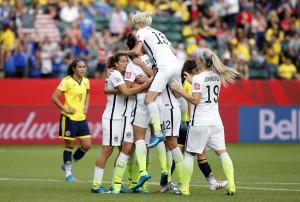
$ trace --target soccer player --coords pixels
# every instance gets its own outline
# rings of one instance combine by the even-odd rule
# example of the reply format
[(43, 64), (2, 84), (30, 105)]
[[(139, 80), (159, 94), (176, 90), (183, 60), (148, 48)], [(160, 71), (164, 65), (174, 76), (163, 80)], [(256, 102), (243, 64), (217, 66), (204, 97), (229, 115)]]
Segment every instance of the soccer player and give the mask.
[(208, 49), (203, 50), (202, 49), (197, 57), (197, 66), (201, 73), (192, 77), (192, 96), (184, 92), (179, 84), (175, 82), (171, 85), (172, 89), (181, 94), (188, 102), (192, 103), (192, 111), (189, 131), (186, 143), (186, 150), (183, 165), (183, 186), (174, 194), (183, 195), (190, 195), (189, 185), (193, 169), (193, 159), (196, 154), (202, 154), (205, 148), (210, 148), (215, 151), (221, 161), (224, 173), (228, 181), (228, 195), (234, 195), (236, 191), (234, 180), (234, 171), (232, 162), (226, 150), (223, 124), (218, 109), (218, 100), (221, 84), (225, 86), (229, 83), (234, 83), (236, 77), (240, 74), (232, 69), (222, 64), (217, 55)]
[(162, 132), (160, 123), (161, 123), (159, 112), (159, 109), (155, 101), (158, 95), (165, 89), (167, 84), (170, 84), (174, 81), (181, 83), (181, 66), (177, 58), (174, 53), (175, 51), (171, 44), (167, 39), (164, 34), (157, 30), (150, 27), (152, 22), (151, 12), (141, 12), (137, 11), (135, 15), (133, 16), (132, 21), (134, 25), (134, 29), (138, 32), (136, 34), (137, 42), (136, 46), (131, 50), (127, 51), (127, 54), (132, 55), (137, 55), (141, 50), (143, 48), (149, 56), (153, 59), (157, 66), (158, 70), (156, 74), (149, 90), (146, 95), (145, 99), (145, 103), (150, 113), (150, 117), (154, 128), (154, 133), (148, 146), (150, 148), (154, 147), (160, 142), (165, 141), (165, 136)]
[[(213, 173), (209, 164), (206, 158), (206, 150), (204, 150), (202, 154), (197, 154), (198, 160), (198, 166), (205, 177), (211, 190), (216, 190), (222, 188), (226, 186), (228, 182), (226, 181), (215, 180)], [(192, 81), (190, 77), (192, 77), (200, 73), (200, 72), (197, 67), (196, 61), (194, 60), (186, 60), (183, 66), (183, 70), (185, 70), (183, 73), (183, 81), (184, 79), (183, 86), (183, 91), (190, 95), (192, 95), (192, 86), (190, 82), (188, 80)], [(188, 125), (187, 125), (190, 120), (191, 108), (191, 103), (190, 103), (183, 99), (186, 103), (187, 110), (181, 110), (182, 114), (181, 118), (182, 118), (180, 130), (179, 134), (178, 143), (182, 152), (183, 153), (185, 149), (185, 145), (187, 133)], [(185, 104), (179, 103), (183, 106)], [(184, 78), (186, 77), (187, 79)]]
[(125, 100), (125, 96), (129, 96), (133, 95), (142, 90), (147, 88), (151, 84), (151, 79), (148, 80), (143, 84), (135, 88), (128, 89), (124, 81), (123, 77), (126, 68), (128, 64), (128, 57), (126, 53), (116, 53), (113, 58), (115, 67), (114, 66), (115, 71), (112, 71), (109, 77), (107, 78), (106, 83), (107, 88), (114, 89), (112, 88), (116, 88), (123, 94), (107, 94), (107, 102), (105, 110), (102, 116), (103, 136), (102, 151), (100, 155), (98, 156), (95, 167), (93, 185), (91, 191), (93, 193), (110, 193), (101, 185), (104, 172), (105, 165), (107, 160), (113, 152), (114, 147), (118, 146), (119, 147), (121, 146), (122, 136), (123, 115), (125, 108), (124, 102)]
[[(114, 181), (113, 188), (116, 193), (120, 192), (122, 179), (125, 172), (127, 163), (133, 146), (134, 139), (138, 139), (136, 142), (136, 150), (135, 148), (138, 163), (142, 164), (140, 166), (140, 172), (141, 176), (144, 176), (144, 171), (146, 171), (146, 163), (147, 149), (145, 153), (142, 149), (146, 149), (145, 140), (145, 133), (141, 139), (138, 140), (139, 134), (136, 136), (133, 132), (133, 123), (135, 116), (137, 110), (133, 111), (133, 108), (137, 108), (138, 103), (134, 101), (141, 99), (141, 94), (145, 94), (144, 92), (140, 92), (134, 97), (127, 97), (125, 110), (124, 114), (123, 127), (124, 128), (123, 133), (122, 150), (117, 160), (116, 165)], [(154, 76), (154, 72), (152, 68), (153, 67), (153, 63), (150, 57), (141, 50), (140, 54), (136, 57), (131, 57), (128, 64), (126, 68), (125, 77), (125, 82), (128, 88), (134, 87), (141, 85), (135, 82), (137, 76), (144, 75), (146, 78)], [(132, 34), (128, 34), (127, 39), (127, 45), (130, 50), (134, 47), (136, 40), (135, 36)], [(129, 188), (135, 192), (143, 192), (139, 188), (143, 184), (137, 184)], [(143, 147), (141, 146), (141, 142), (145, 146)], [(141, 162), (142, 157), (145, 161)], [(134, 64), (132, 60), (134, 60), (136, 64)], [(149, 177), (150, 178), (150, 175), (146, 175)]]
[[(80, 160), (91, 147), (91, 137), (86, 117), (87, 112), (88, 112), (90, 96), (89, 92), (90, 86), (89, 79), (85, 77), (86, 70), (86, 66), (83, 60), (75, 59), (68, 67), (67, 76), (63, 78), (59, 85), (53, 94), (51, 98), (54, 103), (61, 109), (61, 114), (59, 130), (59, 138), (64, 139), (65, 147), (63, 154), (63, 163), (61, 167), (65, 172), (65, 181), (70, 182), (76, 181), (72, 174), (72, 166), (76, 161)], [(75, 138), (78, 138), (80, 142), (80, 146), (72, 156)], [(63, 93), (65, 97), (65, 102), (63, 105), (59, 99)]]

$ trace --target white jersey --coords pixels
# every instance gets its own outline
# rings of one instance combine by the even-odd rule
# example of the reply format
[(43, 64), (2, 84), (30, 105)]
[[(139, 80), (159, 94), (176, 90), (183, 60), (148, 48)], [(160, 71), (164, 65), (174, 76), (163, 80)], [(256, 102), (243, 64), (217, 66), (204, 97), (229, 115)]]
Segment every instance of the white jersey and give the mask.
[(154, 61), (159, 69), (162, 64), (169, 64), (173, 62), (179, 62), (177, 58), (174, 54), (170, 48), (171, 43), (168, 41), (164, 34), (159, 31), (148, 26), (145, 27), (137, 31), (136, 37), (139, 42), (140, 40), (143, 44), (143, 48), (149, 56), (151, 56)]
[[(124, 103), (125, 97), (123, 94), (108, 94), (110, 95), (106, 95), (107, 99), (107, 102), (105, 110), (102, 116), (103, 118), (110, 119), (122, 119), (122, 116), (124, 112), (124, 107), (125, 107)], [(123, 77), (119, 71), (116, 70), (111, 73), (111, 74), (106, 80), (106, 86), (110, 89), (116, 88), (118, 86), (125, 83)]]
[(191, 115), (191, 120), (190, 124), (193, 126), (212, 125), (218, 125), (223, 124), (219, 113), (218, 106), (218, 100), (220, 89), (221, 81), (218, 75), (211, 71), (206, 71), (194, 76), (192, 80), (192, 92), (200, 92), (201, 94), (200, 103), (196, 106), (192, 104)]
[[(129, 81), (134, 82), (137, 76), (140, 75), (146, 75), (146, 74), (140, 66), (136, 65), (130, 60), (130, 61), (126, 68), (125, 79), (125, 80)], [(150, 56), (146, 54), (142, 56), (141, 55), (141, 59), (148, 67), (152, 69), (154, 68), (154, 64), (153, 60), (149, 57)], [(142, 92), (137, 94), (138, 99), (144, 99), (146, 94)]]

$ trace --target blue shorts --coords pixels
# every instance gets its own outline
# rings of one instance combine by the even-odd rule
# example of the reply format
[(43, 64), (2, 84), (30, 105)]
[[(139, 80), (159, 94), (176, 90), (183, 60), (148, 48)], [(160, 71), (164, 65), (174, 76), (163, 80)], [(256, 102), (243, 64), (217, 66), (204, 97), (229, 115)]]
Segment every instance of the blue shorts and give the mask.
[(75, 140), (76, 136), (78, 138), (87, 138), (91, 137), (90, 132), (87, 121), (86, 120), (80, 121), (74, 121), (72, 120), (68, 117), (62, 114), (61, 114), (59, 130), (59, 138), (67, 139), (71, 140)]

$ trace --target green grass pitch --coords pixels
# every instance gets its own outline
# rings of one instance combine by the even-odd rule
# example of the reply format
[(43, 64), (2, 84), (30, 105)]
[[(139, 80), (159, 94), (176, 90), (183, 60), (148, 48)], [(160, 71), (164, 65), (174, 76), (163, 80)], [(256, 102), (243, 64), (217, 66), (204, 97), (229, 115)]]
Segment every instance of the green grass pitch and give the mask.
[[(155, 149), (151, 149), (152, 161), (150, 172), (153, 178), (149, 181), (151, 194), (94, 194), (90, 193), (94, 170), (94, 165), (97, 157), (100, 151), (100, 146), (95, 143), (92, 148), (83, 159), (74, 165), (73, 170), (73, 174), (80, 182), (68, 183), (64, 181), (64, 174), (60, 169), (62, 158), (63, 145), (49, 146), (0, 146), (0, 201), (6, 202), (9, 201), (58, 201), (62, 202), (89, 201), (130, 201), (134, 202), (143, 201), (160, 201), (164, 202), (175, 201), (290, 201), (300, 201), (300, 144), (228, 144), (227, 148), (234, 164), (237, 192), (235, 196), (225, 196), (226, 190), (222, 189), (215, 191), (210, 191), (204, 178), (195, 161), (194, 166), (194, 171), (191, 182), (191, 196), (175, 196), (170, 192), (162, 194), (153, 193), (158, 189), (160, 172), (159, 165)], [(208, 159), (216, 178), (220, 178), (225, 179), (218, 157), (212, 151), (208, 151)], [(112, 166), (117, 153), (117, 149), (115, 149), (114, 155), (108, 160), (104, 175), (104, 187), (109, 188), (112, 177)], [(127, 173), (123, 180), (125, 187), (127, 187)], [(176, 176), (172, 177), (176, 183)]]

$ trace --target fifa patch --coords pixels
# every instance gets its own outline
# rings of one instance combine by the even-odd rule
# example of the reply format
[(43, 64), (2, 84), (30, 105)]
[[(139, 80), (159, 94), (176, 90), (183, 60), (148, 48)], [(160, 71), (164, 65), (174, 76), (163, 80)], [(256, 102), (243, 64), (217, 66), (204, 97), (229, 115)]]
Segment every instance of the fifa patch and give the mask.
[(70, 136), (71, 135), (70, 131), (66, 131), (65, 134), (66, 136)]
[(118, 136), (115, 136), (114, 139), (115, 142), (119, 141), (118, 140)]
[(137, 42), (138, 40), (139, 42), (140, 37), (138, 34), (136, 37)]
[(199, 83), (195, 83), (194, 86), (194, 90), (200, 90), (200, 84)]
[(131, 72), (126, 72), (125, 78), (130, 78), (131, 76)]
[(131, 137), (131, 133), (129, 132), (127, 132), (126, 135), (127, 138), (130, 138)]
[(64, 82), (62, 82), (58, 85), (61, 87), (65, 86), (64, 85)]

